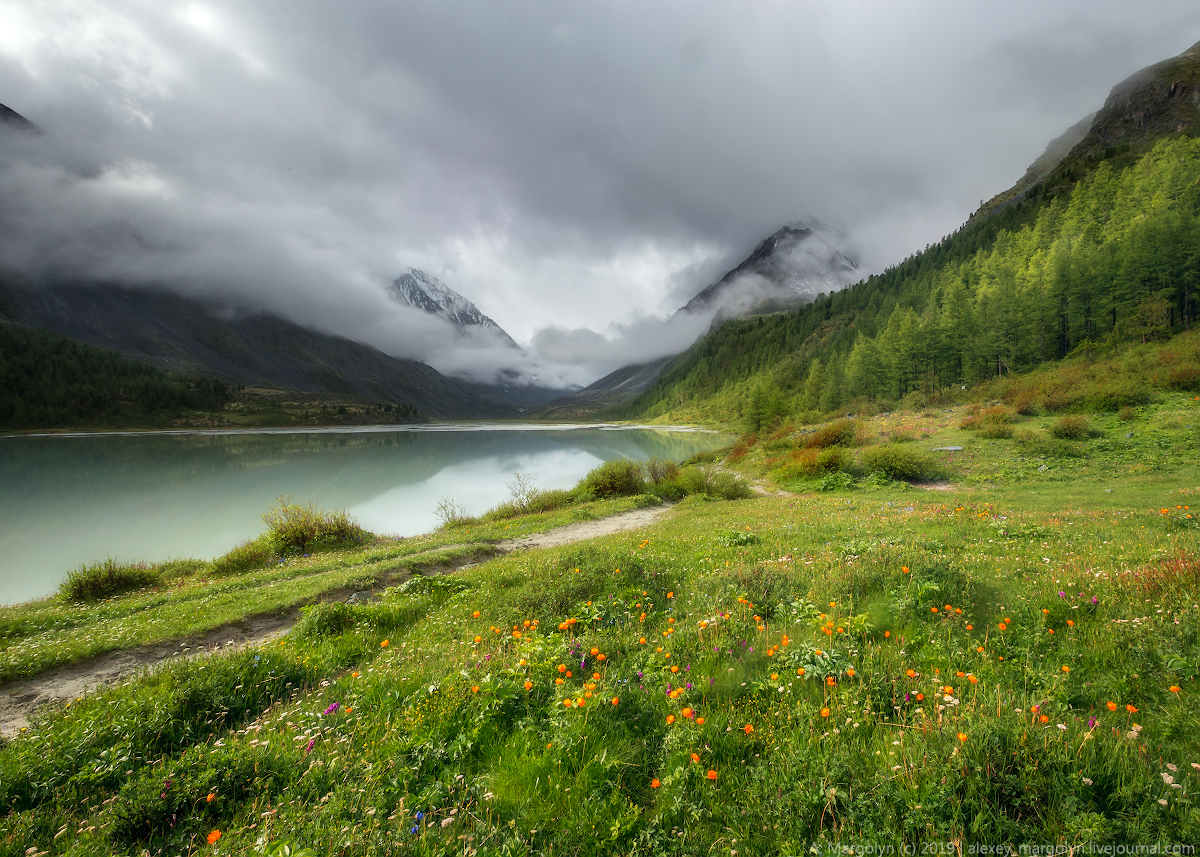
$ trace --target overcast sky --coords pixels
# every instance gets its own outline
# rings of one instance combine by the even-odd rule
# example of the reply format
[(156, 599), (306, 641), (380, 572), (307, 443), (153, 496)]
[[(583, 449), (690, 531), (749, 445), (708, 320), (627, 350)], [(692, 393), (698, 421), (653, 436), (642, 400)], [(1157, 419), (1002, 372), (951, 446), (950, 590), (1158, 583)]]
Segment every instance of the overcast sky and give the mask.
[(812, 215), (839, 227), (866, 273), (888, 266), (956, 228), (985, 199), (1011, 185), (1051, 139), (1098, 106), (1119, 80), (1200, 40), (1200, 13), (1194, 0), (1013, 0), (1009, 2), (697, 0), (345, 2), (173, 2), (161, 0), (0, 0), (0, 100), (48, 132), (0, 149), (0, 207), (6, 208), (0, 262), (28, 269), (95, 274), (225, 296), (457, 372), (488, 359), (488, 350), (449, 348), (444, 330), (390, 304), (380, 287), (411, 266), (425, 269), (473, 301), (528, 349), (545, 382), (589, 382), (618, 365), (680, 347), (698, 331), (664, 329), (659, 322), (785, 223)]

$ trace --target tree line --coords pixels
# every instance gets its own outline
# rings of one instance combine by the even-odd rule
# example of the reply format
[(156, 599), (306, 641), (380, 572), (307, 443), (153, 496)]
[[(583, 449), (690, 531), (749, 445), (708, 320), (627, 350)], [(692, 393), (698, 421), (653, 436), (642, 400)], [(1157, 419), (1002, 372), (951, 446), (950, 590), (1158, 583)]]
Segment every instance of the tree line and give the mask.
[(3, 322), (0, 326), (0, 428), (13, 429), (60, 427), (110, 427), (130, 425), (164, 425), (186, 411), (220, 411), (233, 396), (236, 387), (214, 378), (172, 373), (125, 358), (115, 352), (82, 343), (45, 329), (30, 329)]

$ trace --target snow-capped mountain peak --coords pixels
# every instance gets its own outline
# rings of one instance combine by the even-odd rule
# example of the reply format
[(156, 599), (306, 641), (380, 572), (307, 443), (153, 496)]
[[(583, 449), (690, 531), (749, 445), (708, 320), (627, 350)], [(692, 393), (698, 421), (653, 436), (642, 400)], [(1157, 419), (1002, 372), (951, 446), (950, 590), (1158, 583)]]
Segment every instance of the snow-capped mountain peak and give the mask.
[(504, 330), (490, 318), (482, 313), (473, 303), (434, 277), (418, 269), (410, 268), (408, 272), (402, 275), (390, 284), (388, 291), (397, 301), (439, 317), (449, 322), (461, 331), (471, 327), (480, 327), (493, 333), (506, 344), (514, 348), (519, 347)]

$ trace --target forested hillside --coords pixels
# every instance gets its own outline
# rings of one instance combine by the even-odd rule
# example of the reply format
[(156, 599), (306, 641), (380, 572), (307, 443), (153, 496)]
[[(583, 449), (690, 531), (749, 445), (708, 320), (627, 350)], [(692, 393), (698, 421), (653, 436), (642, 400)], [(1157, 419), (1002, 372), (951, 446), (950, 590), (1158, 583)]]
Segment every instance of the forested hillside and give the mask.
[(1200, 263), (1200, 139), (1178, 137), (1162, 140), (1141, 155), (1120, 148), (1070, 166), (1021, 201), (970, 222), (953, 235), (878, 276), (794, 312), (730, 322), (708, 336), (668, 368), (656, 384), (620, 409), (624, 416), (744, 420), (752, 428), (780, 417), (832, 412), (856, 402), (892, 405), (908, 396), (931, 396), (994, 376), (1026, 370), (1077, 351), (1093, 353), (1172, 336), (1195, 324)]
[(0, 428), (88, 427), (166, 424), (184, 411), (221, 410), (234, 391), (220, 380), (195, 376), (171, 376), (153, 367), (123, 358), (114, 352), (77, 342), (47, 330), (33, 330), (0, 322)]

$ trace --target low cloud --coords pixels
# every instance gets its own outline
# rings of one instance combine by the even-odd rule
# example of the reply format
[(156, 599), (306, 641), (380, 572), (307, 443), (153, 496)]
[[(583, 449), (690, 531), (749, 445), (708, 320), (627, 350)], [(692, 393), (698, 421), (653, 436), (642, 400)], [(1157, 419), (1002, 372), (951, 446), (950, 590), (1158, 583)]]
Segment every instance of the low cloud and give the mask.
[[(458, 374), (489, 376), (505, 366), (528, 377), (588, 383), (588, 374), (680, 349), (707, 327), (702, 321), (660, 322), (784, 224), (808, 213), (846, 226), (848, 251), (867, 273), (882, 269), (957, 228), (981, 200), (1011, 185), (1051, 139), (1102, 102), (1110, 87), (1135, 70), (1189, 47), (1197, 39), (1194, 0), (1163, 0), (1135, 7), (1113, 0), (977, 5), (829, 0), (644, 4), (626, 0), (575, 7), (541, 0), (391, 4), (296, 0), (285, 7), (216, 0), (152, 5), (135, 0), (44, 0), (0, 6), (0, 100), (47, 131), (41, 136), (0, 135), (0, 264), (31, 279), (106, 279), (172, 290), (266, 311)], [(525, 347), (525, 355), (505, 354), (387, 299), (383, 286), (411, 265), (430, 272), (474, 302)]]

